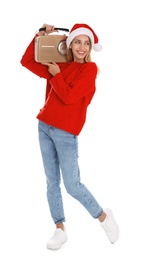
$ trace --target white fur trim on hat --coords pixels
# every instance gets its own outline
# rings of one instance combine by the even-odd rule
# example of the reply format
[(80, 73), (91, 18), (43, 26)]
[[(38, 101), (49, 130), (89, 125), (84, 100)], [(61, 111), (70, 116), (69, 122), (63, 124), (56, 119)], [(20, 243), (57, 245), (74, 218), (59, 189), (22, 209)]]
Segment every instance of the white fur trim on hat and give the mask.
[(98, 51), (100, 51), (102, 49), (102, 45), (98, 43), (94, 43), (94, 36), (92, 32), (90, 32), (92, 31), (86, 28), (82, 27), (80, 28), (78, 28), (72, 31), (69, 35), (66, 40), (67, 48), (69, 48), (70, 44), (75, 37), (79, 35), (86, 35), (90, 38), (92, 45), (93, 50)]

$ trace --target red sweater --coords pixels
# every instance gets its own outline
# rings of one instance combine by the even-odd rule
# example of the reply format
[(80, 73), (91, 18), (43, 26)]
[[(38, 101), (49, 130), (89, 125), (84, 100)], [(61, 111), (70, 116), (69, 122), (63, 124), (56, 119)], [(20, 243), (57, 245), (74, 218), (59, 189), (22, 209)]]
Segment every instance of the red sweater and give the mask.
[(38, 113), (37, 118), (45, 123), (55, 127), (66, 131), (71, 133), (75, 135), (79, 135), (85, 123), (86, 117), (87, 108), (91, 101), (96, 89), (95, 83), (97, 75), (97, 65), (93, 62), (82, 63), (72, 62), (58, 63), (60, 68), (61, 72), (53, 76), (48, 72), (47, 66), (41, 64), (35, 61), (34, 56), (34, 37), (33, 39), (27, 48), (21, 60), (21, 64), (29, 70), (38, 76), (46, 79), (46, 90), (45, 103), (42, 108)]

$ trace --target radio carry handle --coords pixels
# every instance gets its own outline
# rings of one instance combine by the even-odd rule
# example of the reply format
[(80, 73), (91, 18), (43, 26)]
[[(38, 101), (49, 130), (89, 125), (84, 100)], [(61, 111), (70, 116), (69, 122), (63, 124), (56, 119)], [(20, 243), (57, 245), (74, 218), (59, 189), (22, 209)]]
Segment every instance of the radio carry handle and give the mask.
[[(55, 27), (54, 30), (59, 30), (69, 32), (69, 29), (65, 28)], [(46, 29), (46, 27), (43, 27), (39, 29), (39, 33), (41, 31), (45, 31)]]

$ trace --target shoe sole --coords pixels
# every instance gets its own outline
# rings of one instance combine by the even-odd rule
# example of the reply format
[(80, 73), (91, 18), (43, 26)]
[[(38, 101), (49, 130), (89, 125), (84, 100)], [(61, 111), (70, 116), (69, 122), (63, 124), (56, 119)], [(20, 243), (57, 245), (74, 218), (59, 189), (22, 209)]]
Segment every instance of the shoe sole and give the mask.
[(61, 243), (61, 245), (57, 247), (58, 246), (52, 246), (50, 247), (47, 243), (47, 249), (53, 250), (57, 250), (61, 248), (63, 244), (67, 242), (67, 238), (65, 241)]

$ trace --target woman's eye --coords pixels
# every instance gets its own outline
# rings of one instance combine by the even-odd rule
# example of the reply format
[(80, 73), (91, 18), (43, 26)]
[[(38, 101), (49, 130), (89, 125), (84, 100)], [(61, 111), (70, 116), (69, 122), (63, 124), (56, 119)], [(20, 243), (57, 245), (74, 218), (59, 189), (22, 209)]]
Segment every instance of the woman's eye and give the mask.
[[(76, 42), (75, 40), (75, 44), (81, 44), (81, 42), (77, 40)], [(90, 45), (90, 42), (85, 42), (85, 45)]]

